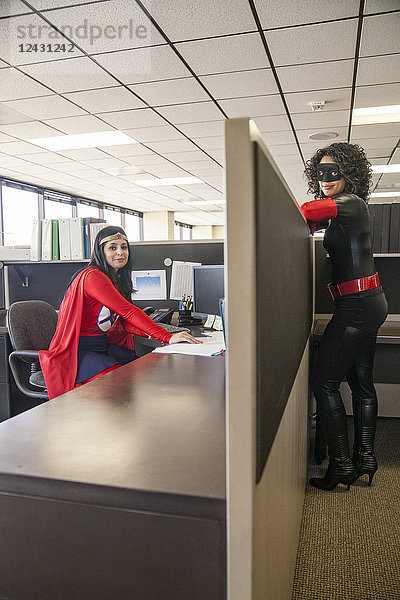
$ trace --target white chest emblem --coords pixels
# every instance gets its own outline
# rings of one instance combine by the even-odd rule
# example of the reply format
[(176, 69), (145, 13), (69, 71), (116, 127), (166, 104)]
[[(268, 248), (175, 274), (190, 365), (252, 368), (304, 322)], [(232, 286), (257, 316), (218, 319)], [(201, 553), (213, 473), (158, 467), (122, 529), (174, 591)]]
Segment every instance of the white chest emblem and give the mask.
[(108, 331), (116, 320), (117, 316), (116, 314), (111, 312), (109, 308), (102, 306), (99, 312), (97, 319), (97, 324), (100, 330), (104, 332)]

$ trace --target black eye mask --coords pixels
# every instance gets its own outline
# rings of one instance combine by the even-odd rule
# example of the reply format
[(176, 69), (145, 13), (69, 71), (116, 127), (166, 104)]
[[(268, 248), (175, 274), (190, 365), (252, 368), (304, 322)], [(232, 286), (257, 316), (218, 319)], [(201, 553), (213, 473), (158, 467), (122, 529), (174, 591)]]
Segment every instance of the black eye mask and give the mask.
[(335, 163), (321, 163), (317, 165), (317, 181), (329, 182), (336, 181), (340, 180), (343, 176), (340, 171), (338, 165)]

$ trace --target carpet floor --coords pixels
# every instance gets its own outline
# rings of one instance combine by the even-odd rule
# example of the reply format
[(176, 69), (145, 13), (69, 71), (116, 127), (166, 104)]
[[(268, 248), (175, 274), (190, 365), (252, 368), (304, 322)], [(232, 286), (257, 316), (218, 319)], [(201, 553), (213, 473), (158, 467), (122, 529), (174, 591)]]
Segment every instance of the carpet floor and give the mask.
[[(400, 600), (400, 419), (379, 418), (376, 439), (376, 454), (379, 466), (371, 487), (368, 487), (368, 477), (364, 476), (355, 483), (347, 493), (345, 485), (339, 485), (334, 491), (328, 492), (315, 489), (307, 484), (302, 520), (292, 600)], [(327, 462), (320, 466), (310, 461), (309, 476), (323, 476), (327, 466)], [(352, 431), (352, 421), (349, 417), (349, 431)]]

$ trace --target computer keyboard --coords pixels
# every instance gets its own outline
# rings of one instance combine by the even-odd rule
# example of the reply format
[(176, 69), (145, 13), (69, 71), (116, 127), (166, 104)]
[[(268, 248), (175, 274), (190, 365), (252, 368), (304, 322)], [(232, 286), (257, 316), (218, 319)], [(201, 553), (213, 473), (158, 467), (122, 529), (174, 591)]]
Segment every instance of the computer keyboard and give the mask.
[(184, 331), (186, 331), (190, 332), (190, 329), (169, 324), (160, 322), (156, 322), (158, 323), (156, 324), (160, 326), (170, 333), (175, 334), (173, 333), (178, 333)]

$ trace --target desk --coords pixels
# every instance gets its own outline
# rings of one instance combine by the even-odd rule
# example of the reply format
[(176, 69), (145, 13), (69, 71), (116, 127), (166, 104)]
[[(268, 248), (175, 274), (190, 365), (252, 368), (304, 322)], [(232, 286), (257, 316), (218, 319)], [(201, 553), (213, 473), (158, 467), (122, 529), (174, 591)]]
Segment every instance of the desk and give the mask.
[(205, 357), (151, 354), (66, 394), (0, 424), (0, 595), (15, 600), (111, 600), (220, 600), (225, 597), (225, 468), (224, 357)]

